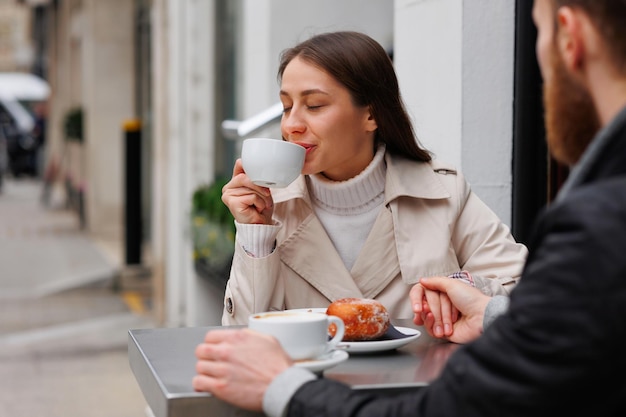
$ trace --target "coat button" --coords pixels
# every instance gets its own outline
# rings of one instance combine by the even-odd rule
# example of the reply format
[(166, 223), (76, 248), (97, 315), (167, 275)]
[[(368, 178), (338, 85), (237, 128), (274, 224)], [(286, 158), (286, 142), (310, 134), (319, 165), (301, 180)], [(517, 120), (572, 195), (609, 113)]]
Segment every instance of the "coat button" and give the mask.
[(229, 314), (232, 314), (233, 312), (233, 305), (232, 298), (228, 297), (226, 301), (226, 309)]

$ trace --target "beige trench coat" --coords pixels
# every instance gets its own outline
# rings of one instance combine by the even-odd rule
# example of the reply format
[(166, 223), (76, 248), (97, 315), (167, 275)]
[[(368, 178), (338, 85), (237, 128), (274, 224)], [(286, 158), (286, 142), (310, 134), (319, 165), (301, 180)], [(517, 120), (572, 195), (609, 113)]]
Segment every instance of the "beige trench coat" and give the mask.
[(320, 222), (314, 213), (304, 177), (299, 178), (287, 188), (272, 190), (275, 205), (274, 219), (282, 224), (273, 253), (263, 258), (250, 257), (237, 243), (230, 276), (225, 293), (222, 323), (226, 325), (247, 324), (248, 314), (263, 311), (327, 306), (334, 300), (345, 297), (373, 298), (385, 305), (392, 318), (413, 318), (408, 296), (411, 286), (424, 276), (445, 276), (463, 269), (473, 275), (477, 287), (489, 295), (508, 294), (519, 278), (527, 255), (527, 247), (514, 241), (507, 226), (473, 193), (462, 175), (453, 168), (436, 161), (420, 163), (386, 154), (386, 169), (385, 203), (351, 271), (347, 270)]

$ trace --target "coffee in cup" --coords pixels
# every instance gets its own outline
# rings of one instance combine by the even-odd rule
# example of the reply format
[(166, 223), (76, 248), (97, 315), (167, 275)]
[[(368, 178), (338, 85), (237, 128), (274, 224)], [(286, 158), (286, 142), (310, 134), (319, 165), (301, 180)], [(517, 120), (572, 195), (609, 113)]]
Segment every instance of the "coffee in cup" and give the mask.
[(254, 184), (266, 187), (286, 187), (298, 177), (301, 173), (305, 158), (305, 148), (299, 145), (278, 139), (264, 138), (248, 138), (243, 141), (241, 156), (244, 171)]
[[(327, 315), (323, 313), (278, 311), (253, 314), (249, 316), (248, 327), (253, 330), (274, 336), (279, 342), (288, 355), (294, 360), (315, 359), (333, 350), (343, 338), (345, 327), (343, 321), (339, 317)], [(329, 340), (329, 324), (334, 324), (337, 329), (335, 335)]]

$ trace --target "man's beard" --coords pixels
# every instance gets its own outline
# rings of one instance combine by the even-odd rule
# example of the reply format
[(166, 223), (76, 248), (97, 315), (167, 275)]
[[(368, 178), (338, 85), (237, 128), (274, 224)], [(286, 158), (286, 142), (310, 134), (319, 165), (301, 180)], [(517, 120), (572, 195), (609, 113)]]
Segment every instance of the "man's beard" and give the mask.
[(601, 126), (589, 91), (568, 73), (561, 58), (554, 48), (551, 54), (551, 64), (553, 72), (551, 83), (544, 83), (544, 105), (546, 113), (546, 130), (548, 147), (553, 157), (561, 163), (571, 166), (577, 162)]

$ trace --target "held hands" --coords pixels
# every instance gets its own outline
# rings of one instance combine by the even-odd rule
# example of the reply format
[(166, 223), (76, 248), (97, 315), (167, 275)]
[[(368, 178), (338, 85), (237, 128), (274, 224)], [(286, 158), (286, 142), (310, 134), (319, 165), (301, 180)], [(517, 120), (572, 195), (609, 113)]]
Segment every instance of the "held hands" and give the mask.
[(452, 324), (458, 320), (459, 312), (452, 303), (446, 292), (431, 290), (418, 283), (411, 289), (410, 294), (411, 304), (415, 313), (414, 320), (414, 324), (426, 326), (427, 319), (432, 318), (432, 326), (426, 328), (431, 335), (438, 338), (442, 338), (451, 336), (453, 332)]
[(229, 209), (236, 221), (240, 223), (253, 224), (272, 224), (273, 200), (269, 188), (255, 185), (245, 173), (242, 164), (241, 159), (237, 159), (234, 166), (232, 179), (222, 188), (222, 200)]
[(207, 392), (227, 402), (248, 410), (257, 411), (262, 411), (263, 397), (268, 386), (275, 377), (294, 363), (283, 350), (275, 338), (247, 329), (234, 329), (208, 331), (203, 343), (197, 346), (195, 353), (198, 360), (196, 366), (197, 375), (192, 380), (193, 387), (196, 391)]
[(445, 338), (455, 343), (467, 343), (475, 339), (482, 333), (484, 312), (490, 297), (484, 294), (479, 290), (459, 280), (443, 277), (420, 278), (420, 283), (413, 286), (410, 293), (410, 299), (413, 306), (415, 324), (424, 326), (427, 331), (432, 337)]

